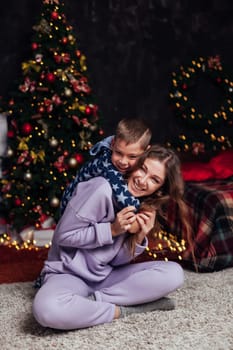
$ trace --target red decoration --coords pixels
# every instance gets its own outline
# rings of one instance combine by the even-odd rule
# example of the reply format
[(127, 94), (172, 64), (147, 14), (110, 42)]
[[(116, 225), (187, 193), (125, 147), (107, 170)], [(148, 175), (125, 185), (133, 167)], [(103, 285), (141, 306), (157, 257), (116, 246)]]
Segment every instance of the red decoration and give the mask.
[(62, 172), (66, 171), (68, 167), (67, 166), (65, 163), (65, 156), (59, 156), (57, 160), (54, 163), (55, 168), (61, 173)]
[(79, 153), (74, 156), (74, 157), (78, 163), (82, 164), (84, 160), (83, 155)]
[(29, 135), (31, 133), (32, 129), (33, 129), (31, 124), (29, 123), (24, 123), (22, 127), (22, 131), (24, 135)]
[(10, 105), (8, 106), (13, 106), (14, 105), (14, 101), (15, 100), (11, 99), (8, 104)]
[(55, 75), (52, 73), (47, 73), (46, 78), (47, 81), (51, 83), (53, 83), (55, 80)]
[(45, 79), (45, 73), (43, 71), (40, 76), (41, 80)]
[(48, 99), (44, 99), (44, 104), (46, 108), (46, 110), (48, 113), (52, 112), (53, 108), (52, 100)]
[(91, 105), (92, 110), (92, 114), (97, 118), (98, 118), (97, 114), (98, 110), (98, 106), (96, 105)]
[(28, 150), (26, 150), (22, 152), (17, 161), (17, 164), (23, 164), (23, 162), (25, 166), (29, 166), (30, 165), (32, 161), (32, 157), (30, 155)]
[(222, 81), (220, 77), (217, 77), (216, 79), (217, 83), (221, 83), (221, 81)]
[(62, 44), (65, 44), (63, 45), (67, 44), (68, 40), (68, 38), (67, 37), (63, 37), (62, 40)]
[(51, 19), (56, 20), (57, 20), (59, 15), (58, 16), (58, 12), (54, 11), (51, 13)]
[(16, 206), (20, 206), (22, 202), (19, 198), (15, 198), (14, 202)]
[(76, 56), (79, 57), (81, 56), (81, 54), (80, 50), (76, 50)]
[(187, 88), (187, 84), (183, 84), (182, 87), (185, 91)]
[(31, 46), (33, 50), (37, 50), (38, 46), (39, 45), (35, 42), (33, 42)]
[(13, 130), (8, 130), (7, 135), (8, 138), (14, 138), (15, 134)]
[(205, 147), (204, 143), (200, 142), (193, 142), (192, 145), (192, 153), (196, 155), (198, 155), (200, 153), (204, 153), (205, 151)]
[(45, 112), (45, 108), (42, 106), (40, 106), (38, 110), (39, 113), (44, 113)]
[(62, 102), (60, 98), (56, 93), (54, 96), (53, 94), (52, 100), (55, 105), (57, 105), (57, 106), (61, 104)]
[(69, 63), (70, 61), (70, 54), (68, 53), (63, 53), (65, 54), (57, 55), (59, 54), (54, 54), (54, 59), (56, 63), (64, 62), (65, 63)]
[(88, 84), (87, 78), (85, 77), (81, 77), (78, 79), (73, 78), (75, 77), (71, 77), (70, 82), (73, 88), (74, 92), (78, 93), (83, 92), (87, 93), (88, 95), (91, 91), (91, 90)]
[(86, 106), (85, 110), (85, 114), (90, 115), (92, 111), (92, 109), (88, 106)]
[(21, 92), (25, 92), (29, 91), (31, 92), (35, 91), (36, 82), (35, 81), (31, 81), (29, 77), (25, 77), (24, 84), (20, 85), (19, 84), (19, 89)]
[(214, 56), (209, 57), (207, 63), (208, 63), (208, 67), (211, 69), (220, 69), (221, 67), (221, 65), (220, 56), (218, 55)]
[(42, 223), (49, 217), (47, 215), (43, 213), (43, 215), (42, 213), (39, 219), (39, 222)]
[(41, 54), (36, 54), (35, 57), (37, 63), (41, 63), (43, 58), (43, 55)]

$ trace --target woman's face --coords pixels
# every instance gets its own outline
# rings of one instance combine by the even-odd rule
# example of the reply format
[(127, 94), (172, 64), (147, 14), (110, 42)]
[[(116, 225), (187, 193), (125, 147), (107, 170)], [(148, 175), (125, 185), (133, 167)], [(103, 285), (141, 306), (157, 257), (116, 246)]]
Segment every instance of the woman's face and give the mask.
[(142, 197), (147, 196), (152, 194), (160, 188), (164, 183), (166, 177), (166, 173), (165, 164), (156, 159), (146, 158), (142, 166), (138, 169), (134, 171), (131, 175), (128, 180), (128, 188), (131, 194), (135, 197)]

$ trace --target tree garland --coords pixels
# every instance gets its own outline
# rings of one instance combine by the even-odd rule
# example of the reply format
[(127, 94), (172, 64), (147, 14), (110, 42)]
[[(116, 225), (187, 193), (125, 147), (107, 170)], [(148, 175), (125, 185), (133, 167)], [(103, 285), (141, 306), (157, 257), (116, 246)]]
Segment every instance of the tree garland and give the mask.
[[(232, 147), (232, 143), (227, 136), (222, 135), (221, 132), (222, 127), (228, 128), (233, 125), (233, 105), (232, 101), (233, 85), (233, 80), (224, 73), (219, 56), (204, 58), (200, 57), (197, 59), (192, 61), (188, 67), (180, 66), (178, 71), (172, 73), (172, 87), (169, 95), (175, 115), (192, 125), (197, 131), (195, 135), (195, 131), (191, 139), (191, 148), (189, 144), (188, 139), (184, 134), (179, 135), (178, 150), (191, 150), (198, 145), (202, 151), (208, 148), (215, 149), (223, 149)], [(220, 106), (212, 113), (207, 114), (199, 110), (192, 100), (190, 90), (197, 85), (197, 77), (201, 74), (224, 93), (224, 97)]]

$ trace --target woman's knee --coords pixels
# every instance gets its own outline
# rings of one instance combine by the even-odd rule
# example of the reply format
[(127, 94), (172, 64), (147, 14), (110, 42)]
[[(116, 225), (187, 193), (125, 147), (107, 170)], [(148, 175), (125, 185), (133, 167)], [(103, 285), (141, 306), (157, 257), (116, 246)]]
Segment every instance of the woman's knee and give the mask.
[(35, 318), (40, 325), (44, 327), (56, 328), (56, 324), (58, 320), (59, 316), (59, 310), (58, 306), (54, 297), (45, 296), (40, 294), (39, 290), (35, 297), (32, 306), (32, 311)]
[(169, 264), (168, 268), (168, 272), (169, 276), (168, 277), (171, 283), (172, 285), (173, 283), (173, 289), (176, 289), (182, 286), (184, 282), (184, 271), (183, 269), (178, 263), (174, 262), (167, 262), (167, 264)]

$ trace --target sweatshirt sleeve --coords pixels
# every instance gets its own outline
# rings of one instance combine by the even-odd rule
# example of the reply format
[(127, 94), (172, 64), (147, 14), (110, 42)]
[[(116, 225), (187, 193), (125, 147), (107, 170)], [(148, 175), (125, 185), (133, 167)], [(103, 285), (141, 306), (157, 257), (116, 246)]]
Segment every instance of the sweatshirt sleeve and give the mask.
[(127, 239), (124, 242), (124, 243), (118, 253), (111, 262), (112, 267), (113, 266), (117, 266), (129, 263), (131, 261), (144, 252), (145, 249), (148, 245), (148, 240), (145, 236), (144, 240), (141, 245), (137, 244), (136, 245), (134, 256), (132, 256), (129, 250)]
[(91, 249), (113, 243), (111, 228), (111, 223), (114, 219), (115, 216), (112, 201), (112, 193), (111, 188), (105, 179), (98, 177), (85, 182), (79, 183), (75, 193), (68, 203), (66, 209), (57, 226), (54, 236), (57, 244), (64, 247), (71, 247)]

